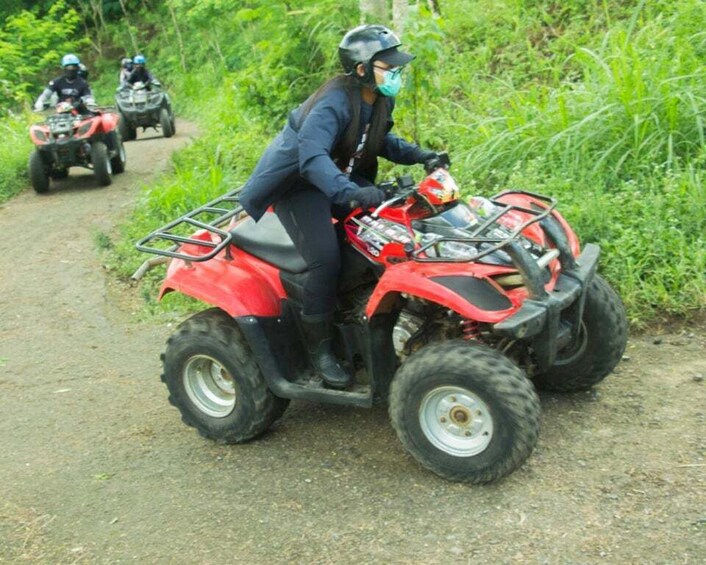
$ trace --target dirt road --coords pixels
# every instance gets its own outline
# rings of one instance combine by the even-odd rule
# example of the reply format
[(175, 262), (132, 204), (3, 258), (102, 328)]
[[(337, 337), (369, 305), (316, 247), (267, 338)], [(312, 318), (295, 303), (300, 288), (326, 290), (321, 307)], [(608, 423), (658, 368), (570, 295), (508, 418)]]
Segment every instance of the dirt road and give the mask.
[(158, 137), (127, 143), (128, 168), (110, 187), (98, 188), (90, 175), (69, 179), (41, 198), (28, 190), (0, 208), (0, 563), (594, 563), (703, 563), (706, 553), (706, 328), (701, 326), (631, 338), (626, 355), (617, 372), (591, 392), (572, 395), (542, 395), (542, 431), (538, 447), (526, 465), (509, 478), (493, 486), (471, 487), (447, 482), (427, 472), (403, 452), (382, 407), (366, 410), (293, 402), (282, 420), (264, 437), (245, 446), (220, 446), (204, 440), (179, 420), (159, 379), (159, 355), (172, 328), (165, 322), (140, 322), (128, 306), (140, 289), (114, 288), (103, 273), (93, 242), (95, 231), (109, 231), (132, 205), (140, 187), (167, 165), (170, 152), (187, 143), (193, 127), (178, 123), (178, 135), (168, 140)]

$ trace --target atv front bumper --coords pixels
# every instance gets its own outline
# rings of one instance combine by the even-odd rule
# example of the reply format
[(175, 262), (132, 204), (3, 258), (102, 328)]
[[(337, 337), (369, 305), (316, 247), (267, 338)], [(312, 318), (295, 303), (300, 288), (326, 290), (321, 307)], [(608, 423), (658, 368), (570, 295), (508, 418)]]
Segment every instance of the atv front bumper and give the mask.
[(134, 106), (121, 107), (120, 110), (129, 124), (134, 127), (151, 127), (160, 123), (160, 118), (161, 106), (159, 105), (155, 106), (153, 105), (148, 107), (132, 107)]
[(85, 139), (67, 138), (36, 147), (42, 154), (45, 165), (54, 168), (60, 169), (77, 165), (84, 166), (87, 161), (86, 154), (90, 152), (90, 147), (87, 147), (88, 143)]
[[(535, 291), (533, 296), (527, 299), (516, 313), (493, 326), (494, 332), (504, 337), (529, 342), (535, 354), (535, 360), (540, 370), (547, 370), (555, 363), (557, 352), (579, 336), (587, 290), (596, 272), (600, 248), (594, 244), (587, 244), (570, 269), (563, 269), (552, 292)], [(524, 277), (535, 278), (536, 274), (530, 269), (522, 273)], [(541, 287), (535, 282), (528, 287), (536, 289)]]

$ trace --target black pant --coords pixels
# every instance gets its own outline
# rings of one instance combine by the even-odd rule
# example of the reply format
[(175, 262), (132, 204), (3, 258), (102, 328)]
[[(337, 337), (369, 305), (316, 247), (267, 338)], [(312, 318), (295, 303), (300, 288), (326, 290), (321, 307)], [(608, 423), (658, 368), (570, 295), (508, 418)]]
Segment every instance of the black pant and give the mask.
[(331, 203), (327, 196), (313, 186), (289, 192), (275, 203), (275, 211), (297, 249), (306, 262), (308, 271), (306, 280), (304, 284), (303, 313), (307, 315), (331, 314), (335, 307), (336, 295), (341, 262), (339, 245), (332, 221)]

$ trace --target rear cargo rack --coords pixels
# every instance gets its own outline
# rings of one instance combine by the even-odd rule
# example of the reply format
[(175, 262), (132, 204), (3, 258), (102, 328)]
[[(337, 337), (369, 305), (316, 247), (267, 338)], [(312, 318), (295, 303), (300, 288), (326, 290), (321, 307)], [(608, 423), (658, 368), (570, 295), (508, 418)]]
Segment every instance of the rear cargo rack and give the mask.
[[(423, 245), (411, 253), (411, 259), (420, 262), (455, 262), (460, 263), (473, 262), (505, 247), (517, 240), (522, 231), (531, 225), (546, 219), (557, 206), (557, 200), (553, 198), (526, 191), (516, 190), (508, 190), (497, 194), (489, 199), (498, 209), (487, 217), (469, 236), (441, 236)], [(446, 242), (454, 242), (472, 244), (490, 244), (474, 255), (466, 257), (430, 256), (426, 253), (429, 249)], [(496, 222), (503, 216), (514, 211), (528, 214), (534, 216), (511, 229), (503, 225), (509, 232), (505, 237), (490, 237), (485, 234), (496, 227)], [(546, 206), (531, 208), (505, 203), (497, 199), (510, 194), (516, 194), (529, 196), (546, 204)]]
[[(226, 223), (244, 213), (243, 207), (239, 203), (238, 188), (223, 195), (208, 203), (185, 214), (179, 218), (159, 228), (137, 242), (136, 247), (139, 251), (167, 257), (179, 259), (190, 262), (202, 262), (211, 259), (230, 245), (232, 238), (230, 233), (220, 228)], [(201, 230), (194, 235), (183, 235), (178, 232), (186, 230), (193, 232), (193, 227)], [(211, 234), (217, 236), (218, 241), (214, 241), (212, 237), (203, 238), (203, 234)], [(159, 245), (171, 244), (169, 247), (160, 247)], [(193, 253), (189, 253), (189, 249), (193, 249)]]

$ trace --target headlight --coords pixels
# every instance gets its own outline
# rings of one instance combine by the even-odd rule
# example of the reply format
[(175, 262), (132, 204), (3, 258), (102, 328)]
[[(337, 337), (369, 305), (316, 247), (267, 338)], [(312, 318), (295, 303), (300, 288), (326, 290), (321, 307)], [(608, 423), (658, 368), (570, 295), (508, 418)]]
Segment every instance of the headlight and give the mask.
[(92, 123), (93, 122), (87, 121), (77, 129), (77, 135), (84, 135), (91, 129)]
[[(430, 257), (434, 257), (454, 259), (473, 260), (479, 253), (477, 247), (472, 244), (454, 241), (443, 241), (432, 244), (424, 252)], [(419, 243), (423, 246), (435, 241), (444, 238), (440, 234), (426, 233), (421, 236)]]
[(33, 127), (32, 132), (37, 139), (41, 141), (47, 141), (48, 139), (47, 133), (42, 129), (40, 128), (34, 128)]

